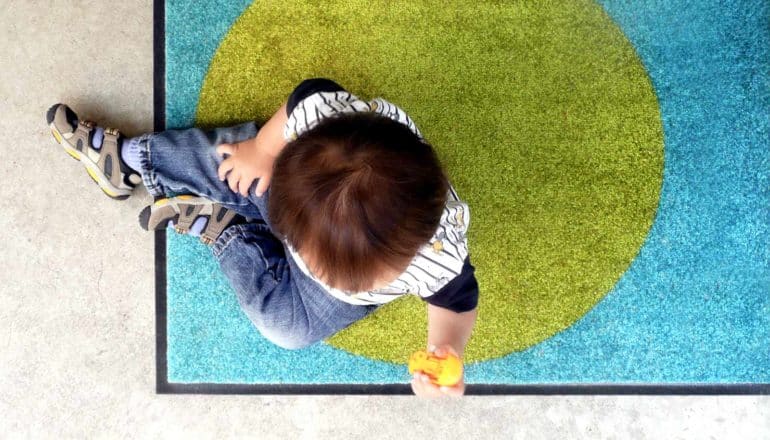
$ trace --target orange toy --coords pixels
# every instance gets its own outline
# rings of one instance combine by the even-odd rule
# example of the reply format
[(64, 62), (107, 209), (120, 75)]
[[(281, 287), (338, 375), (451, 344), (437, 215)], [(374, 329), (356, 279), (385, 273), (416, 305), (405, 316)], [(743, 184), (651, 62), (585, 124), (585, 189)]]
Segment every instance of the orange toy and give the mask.
[(453, 386), (457, 384), (462, 377), (463, 371), (463, 365), (461, 359), (447, 351), (446, 358), (442, 358), (425, 350), (418, 350), (411, 355), (408, 364), (408, 372), (413, 375), (415, 371), (420, 371), (430, 377), (432, 383), (439, 386)]

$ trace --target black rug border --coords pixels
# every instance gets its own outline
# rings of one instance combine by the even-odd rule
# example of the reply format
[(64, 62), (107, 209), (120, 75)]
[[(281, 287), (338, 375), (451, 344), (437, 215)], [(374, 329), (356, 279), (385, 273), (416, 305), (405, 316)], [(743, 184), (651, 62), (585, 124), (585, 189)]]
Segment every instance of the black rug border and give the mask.
[[(154, 234), (155, 258), (156, 352), (156, 394), (273, 394), (308, 395), (327, 394), (331, 395), (350, 394), (412, 395), (411, 385), (406, 384), (363, 385), (359, 384), (236, 384), (212, 383), (172, 383), (168, 381), (167, 356), (167, 300), (166, 231), (160, 230)], [(770, 395), (770, 383), (719, 384), (614, 384), (531, 384), (525, 385), (467, 384), (465, 395)], [(165, 103), (166, 94), (165, 85), (165, 0), (154, 0), (153, 7), (153, 79), (154, 131), (163, 131), (166, 126)]]

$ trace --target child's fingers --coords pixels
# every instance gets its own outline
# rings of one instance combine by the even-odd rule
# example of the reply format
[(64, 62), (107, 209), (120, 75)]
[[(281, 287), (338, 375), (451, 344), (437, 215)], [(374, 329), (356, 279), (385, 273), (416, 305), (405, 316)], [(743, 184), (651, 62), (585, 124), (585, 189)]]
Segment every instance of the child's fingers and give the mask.
[(421, 379), (419, 374), (415, 374), (411, 382), (412, 389), (415, 395), (422, 397), (426, 397), (428, 393), (426, 392), (424, 384)]
[(412, 379), (411, 383), (411, 387), (414, 394), (418, 396), (421, 396), (420, 391), (418, 387), (416, 379)]
[(414, 373), (413, 378), (411, 382), (412, 388), (416, 395), (424, 397), (441, 397), (445, 396), (454, 397), (459, 397), (464, 395), (464, 385), (462, 384), (449, 387), (447, 386), (440, 386), (430, 382), (430, 378), (426, 375), (421, 373), (419, 371)]
[(453, 386), (454, 387), (441, 386), (440, 388), (439, 386), (439, 391), (443, 394), (449, 396), (460, 396), (464, 395), (464, 390), (459, 387)]
[(247, 177), (245, 176), (240, 179), (238, 186), (239, 192), (242, 196), (248, 197), (248, 192), (249, 188), (253, 182), (254, 181), (254, 177)]
[(224, 181), (227, 177), (227, 173), (231, 171), (234, 167), (234, 165), (233, 160), (232, 160), (228, 158), (223, 161), (218, 168), (218, 176), (220, 180), (220, 181)]
[(450, 353), (455, 356), (459, 357), (459, 355), (456, 351), (452, 346), (447, 344), (448, 345), (443, 345), (439, 347), (431, 346), (435, 349), (431, 351), (437, 356), (442, 358), (446, 358)]
[(234, 192), (238, 192), (238, 184), (241, 177), (239, 172), (238, 174), (236, 170), (233, 170), (228, 177), (228, 182), (230, 189)]
[(440, 390), (438, 386), (430, 382), (429, 376), (419, 373), (415, 373), (414, 377), (412, 381), (412, 387), (416, 395), (423, 397), (438, 397), (443, 394)]
[(234, 154), (236, 148), (234, 145), (228, 144), (220, 144), (216, 149), (217, 153), (222, 156), (226, 154), (230, 155)]
[(257, 186), (255, 190), (255, 194), (257, 197), (261, 197), (269, 186), (269, 184), (271, 176), (270, 174), (266, 174), (262, 176), (259, 179)]

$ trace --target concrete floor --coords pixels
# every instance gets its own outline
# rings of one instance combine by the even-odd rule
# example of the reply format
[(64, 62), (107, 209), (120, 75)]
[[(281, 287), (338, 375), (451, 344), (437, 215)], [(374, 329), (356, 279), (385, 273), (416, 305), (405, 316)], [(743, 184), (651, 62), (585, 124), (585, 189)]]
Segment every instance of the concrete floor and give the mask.
[(82, 166), (69, 158), (53, 140), (43, 121), (44, 111), (53, 103), (65, 101), (85, 116), (133, 135), (152, 129), (152, 4), (150, 0), (115, 2), (5, 0), (0, 7), (0, 56), (4, 67), (0, 73), (0, 127), (6, 139), (6, 158), (1, 162), (3, 213), (0, 217), (0, 237), (5, 248), (0, 257), (0, 438), (90, 438), (94, 437), (173, 438), (186, 433), (205, 438), (254, 436), (260, 438), (361, 438), (368, 437), (397, 438), (438, 432), (450, 438), (770, 438), (770, 397), (503, 396), (499, 397), (467, 396), (458, 401), (424, 401), (412, 396), (223, 396), (155, 395), (153, 238), (138, 227), (136, 215), (150, 198), (144, 193), (125, 202), (110, 201), (86, 175)]

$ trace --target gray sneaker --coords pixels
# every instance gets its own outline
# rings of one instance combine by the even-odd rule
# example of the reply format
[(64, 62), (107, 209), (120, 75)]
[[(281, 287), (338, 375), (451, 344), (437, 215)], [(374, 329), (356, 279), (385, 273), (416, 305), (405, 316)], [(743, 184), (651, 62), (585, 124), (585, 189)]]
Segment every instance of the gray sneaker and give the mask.
[(205, 225), (200, 233), (200, 241), (207, 245), (212, 244), (226, 228), (232, 225), (253, 221), (238, 214), (234, 211), (220, 204), (205, 198), (193, 195), (180, 195), (178, 196), (158, 199), (151, 205), (145, 207), (139, 215), (139, 222), (143, 229), (148, 230), (165, 229), (172, 223), (177, 233), (184, 234), (190, 233), (194, 223), (201, 217), (207, 218)]
[(121, 158), (121, 152), (123, 137), (117, 129), (111, 128), (105, 128), (103, 142), (100, 149), (93, 148), (93, 137), (96, 124), (91, 121), (80, 120), (71, 108), (64, 104), (59, 103), (52, 106), (46, 113), (47, 122), (55, 139), (70, 156), (83, 163), (89, 176), (97, 183), (104, 193), (114, 199), (121, 200), (128, 198), (136, 186), (142, 182), (141, 175), (136, 171), (126, 165)]

